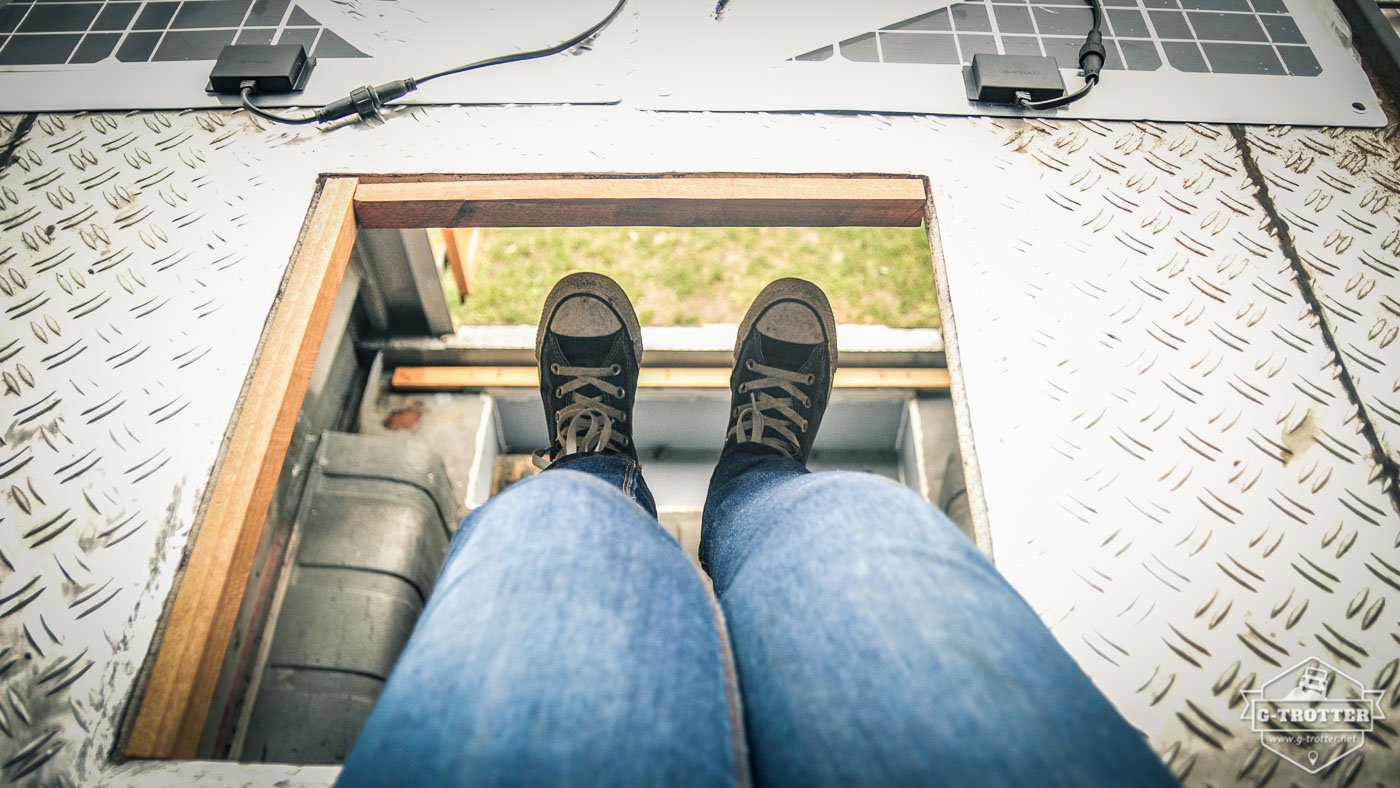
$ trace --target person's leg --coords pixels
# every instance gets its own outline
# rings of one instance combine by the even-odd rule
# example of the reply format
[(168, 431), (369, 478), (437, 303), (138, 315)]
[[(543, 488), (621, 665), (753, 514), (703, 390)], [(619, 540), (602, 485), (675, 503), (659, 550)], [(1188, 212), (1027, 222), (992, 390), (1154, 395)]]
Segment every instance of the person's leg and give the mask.
[(904, 486), (866, 474), (839, 472), (810, 474), (792, 458), (738, 451), (729, 454), (718, 469), (708, 504), (701, 551), (726, 615), (738, 665), (755, 781), (760, 784), (1000, 785), (1168, 785), (1174, 783), (1136, 731), (1107, 702), (1032, 611), (969, 540), (930, 504)]
[[(1026, 785), (1172, 784), (1172, 779), (1135, 730), (1106, 701), (1033, 612), (968, 539), (928, 502), (901, 485), (866, 474), (841, 472), (809, 474), (805, 466), (828, 381), (819, 372), (836, 353), (826, 299), (788, 287), (787, 302), (807, 303), (808, 311), (788, 307), (782, 321), (762, 319), (779, 299), (760, 297), (740, 333), (730, 430), (706, 503), (700, 552), (728, 621), (740, 679), (754, 778), (759, 784)], [(791, 392), (768, 392), (799, 374), (813, 375)]]
[[(500, 493), (468, 517), (454, 538), (435, 589), (341, 773), (340, 785), (497, 785), (501, 784), (730, 785), (745, 779), (747, 766), (736, 687), (721, 616), (696, 568), (658, 524), (630, 444), (630, 412), (640, 345), (614, 312), (626, 298), (609, 282), (584, 281), (578, 302), (552, 295), (542, 322), (542, 378), (548, 382), (545, 409), (555, 436), (547, 470)], [(569, 276), (558, 287), (581, 284)]]
[(432, 596), (344, 768), (340, 785), (497, 785), (501, 784), (728, 785), (736, 782), (737, 705), (731, 706), (722, 629), (699, 574), (657, 522), (614, 484), (628, 470), (620, 457), (599, 457), (611, 480), (562, 466), (516, 484), (473, 513), (458, 532)]

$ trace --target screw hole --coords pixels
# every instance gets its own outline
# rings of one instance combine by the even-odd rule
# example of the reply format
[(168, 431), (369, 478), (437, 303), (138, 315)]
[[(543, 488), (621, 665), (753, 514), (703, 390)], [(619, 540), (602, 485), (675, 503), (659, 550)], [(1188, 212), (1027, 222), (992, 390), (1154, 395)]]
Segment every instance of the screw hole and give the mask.
[(1366, 108), (1363, 103), (1358, 101), (1359, 102), (1354, 102), (1350, 105), (1355, 111), (1359, 112), (1363, 112)]

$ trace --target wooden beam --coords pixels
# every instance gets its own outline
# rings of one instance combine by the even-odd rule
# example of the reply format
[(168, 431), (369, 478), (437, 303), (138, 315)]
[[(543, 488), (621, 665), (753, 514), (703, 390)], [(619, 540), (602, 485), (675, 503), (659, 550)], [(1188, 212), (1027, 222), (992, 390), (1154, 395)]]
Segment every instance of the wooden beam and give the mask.
[(356, 235), (352, 202), (357, 178), (330, 178), (323, 185), (264, 335), (244, 400), (214, 478), (211, 493), (159, 645), (159, 651), (125, 750), (130, 758), (194, 758), (247, 584), (252, 562), (331, 308)]
[[(456, 389), (502, 387), (539, 387), (537, 371), (535, 367), (486, 366), (455, 366), (451, 367), (397, 367), (392, 375), (392, 386), (401, 389)], [(948, 370), (940, 368), (854, 368), (839, 368), (834, 383), (835, 388), (892, 388), (930, 390), (948, 390), (950, 383)], [(644, 388), (728, 388), (731, 369), (726, 367), (683, 368), (644, 368), (640, 370), (638, 386)]]
[(459, 303), (463, 303), (474, 290), (475, 276), (481, 232), (480, 228), (463, 229), (459, 228), (443, 228), (446, 257), (453, 275), (459, 296)]
[(355, 194), (355, 211), (362, 228), (464, 227), (623, 226), (920, 226), (927, 197), (922, 179), (910, 177), (857, 178), (768, 176), (730, 176), (697, 178), (610, 178), (361, 183)]

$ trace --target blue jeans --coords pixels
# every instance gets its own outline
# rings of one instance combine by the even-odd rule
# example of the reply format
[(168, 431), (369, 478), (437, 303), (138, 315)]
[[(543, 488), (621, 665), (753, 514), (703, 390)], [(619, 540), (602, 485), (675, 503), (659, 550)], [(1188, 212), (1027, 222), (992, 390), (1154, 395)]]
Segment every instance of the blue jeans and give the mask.
[(614, 456), (577, 456), (510, 488), (470, 515), (454, 539), (437, 587), (342, 772), (340, 785), (591, 784), (632, 785), (837, 785), (1175, 785), (1141, 736), (1110, 705), (992, 565), (939, 511), (905, 487), (869, 475), (844, 472), (810, 474), (793, 459), (740, 450), (723, 457), (710, 483), (700, 553), (715, 593), (656, 520), (653, 500), (635, 464)]

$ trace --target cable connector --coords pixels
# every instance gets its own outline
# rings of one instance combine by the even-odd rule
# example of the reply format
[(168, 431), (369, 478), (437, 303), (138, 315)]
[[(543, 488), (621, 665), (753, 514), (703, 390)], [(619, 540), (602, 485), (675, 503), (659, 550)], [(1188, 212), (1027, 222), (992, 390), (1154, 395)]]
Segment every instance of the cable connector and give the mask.
[[(263, 74), (266, 64), (248, 54), (254, 47), (240, 45), (227, 47), (220, 63), (227, 67), (211, 75), (210, 93), (220, 89), (230, 93), (237, 84), (243, 107), (252, 114), (269, 121), (291, 125), (332, 122), (356, 113), (361, 120), (383, 120), (381, 110), (383, 106), (417, 89), (418, 85), (434, 79), (487, 67), (548, 56), (568, 50), (586, 41), (612, 22), (621, 11), (627, 0), (619, 0), (607, 16), (583, 32), (563, 42), (544, 49), (519, 52), (498, 56), (456, 67), (418, 78), (407, 78), (372, 87), (364, 86), (356, 89), (347, 97), (323, 106), (304, 117), (293, 117), (268, 111), (253, 104), (251, 97), (254, 93), (268, 91)], [(279, 45), (275, 47), (263, 47), (289, 58), (293, 49), (301, 54), (304, 60), (314, 64), (314, 59), (305, 58), (301, 46)], [(309, 66), (298, 71), (302, 79), (287, 91), (302, 89)], [(279, 76), (285, 70), (279, 60), (274, 76)], [(229, 64), (223, 63), (226, 54), (231, 56)], [(216, 86), (213, 79), (216, 75), (222, 79)]]
[(1107, 52), (1103, 44), (1101, 31), (1094, 29), (1087, 34), (1086, 39), (1079, 52), (1079, 63), (1085, 79), (1097, 82), (1102, 68), (1106, 60)]
[(1044, 101), (1027, 101), (1025, 96), (1016, 95), (1016, 104), (1023, 109), (1032, 110), (1052, 109), (1065, 106), (1082, 99), (1100, 82), (1102, 69), (1106, 60), (1107, 52), (1103, 44), (1101, 26), (1104, 14), (1101, 0), (1087, 0), (1091, 8), (1092, 16), (1092, 26), (1079, 52), (1079, 62), (1084, 83), (1080, 89), (1071, 94)]
[(412, 77), (372, 87), (363, 86), (352, 91), (348, 97), (330, 103), (317, 110), (316, 117), (318, 122), (324, 123), (340, 119), (356, 112), (361, 120), (382, 120), (381, 108), (386, 104), (416, 90), (418, 85)]

